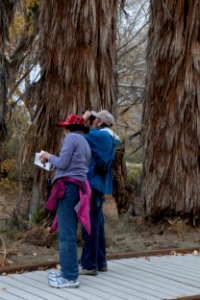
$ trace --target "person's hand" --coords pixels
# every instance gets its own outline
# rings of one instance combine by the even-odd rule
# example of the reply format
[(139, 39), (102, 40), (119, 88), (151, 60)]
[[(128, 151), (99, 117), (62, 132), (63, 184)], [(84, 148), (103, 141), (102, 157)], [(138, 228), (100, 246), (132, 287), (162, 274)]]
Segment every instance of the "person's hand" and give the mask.
[(41, 162), (45, 163), (43, 162), (48, 162), (49, 158), (51, 154), (45, 151), (41, 151), (41, 153), (40, 158)]
[(90, 118), (91, 114), (91, 111), (85, 111), (85, 113), (83, 115), (84, 120), (86, 121)]

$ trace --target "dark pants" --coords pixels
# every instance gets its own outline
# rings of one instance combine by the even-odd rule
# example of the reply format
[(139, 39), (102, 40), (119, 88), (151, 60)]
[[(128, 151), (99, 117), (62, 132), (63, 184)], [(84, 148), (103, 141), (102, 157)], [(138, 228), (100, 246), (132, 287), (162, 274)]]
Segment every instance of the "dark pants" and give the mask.
[(100, 192), (92, 188), (91, 207), (90, 213), (91, 223), (91, 234), (90, 236), (82, 226), (82, 234), (84, 245), (83, 243), (83, 248), (81, 260), (81, 265), (83, 269), (92, 270), (97, 270), (101, 268), (105, 268), (107, 266), (106, 257), (105, 231), (104, 228), (104, 219), (103, 212), (102, 208), (104, 200), (104, 195)]
[(78, 269), (77, 246), (77, 227), (78, 221), (77, 214), (74, 209), (79, 201), (79, 187), (72, 183), (66, 183), (66, 192), (64, 198), (58, 200), (57, 214), (58, 220), (58, 227), (59, 247), (59, 251), (61, 270), (63, 274), (63, 277), (69, 280), (73, 280), (77, 279), (78, 275)]

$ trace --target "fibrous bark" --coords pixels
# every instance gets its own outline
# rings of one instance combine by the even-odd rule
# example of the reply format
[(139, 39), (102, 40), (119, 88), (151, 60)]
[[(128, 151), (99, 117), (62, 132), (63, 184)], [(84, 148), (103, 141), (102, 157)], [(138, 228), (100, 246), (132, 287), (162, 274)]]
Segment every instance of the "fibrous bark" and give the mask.
[[(33, 89), (32, 97), (32, 101), (35, 105), (35, 116), (33, 122), (26, 139), (26, 146), (23, 153), (33, 157), (35, 151), (46, 150), (52, 153), (57, 153), (60, 146), (60, 132), (56, 128), (56, 123), (64, 118), (68, 113), (77, 113), (82, 114), (84, 110), (92, 109), (97, 110), (104, 108), (112, 110), (116, 95), (115, 86), (115, 65), (116, 53), (115, 49), (116, 37), (116, 24), (118, 1), (112, 0), (107, 1), (103, 0), (50, 0), (52, 1), (40, 0), (39, 34), (41, 77)], [(38, 181), (42, 178), (38, 175)]]
[(200, 4), (199, 0), (178, 0), (163, 1), (150, 0), (150, 24), (147, 59), (148, 63), (146, 91), (143, 120), (144, 132), (144, 160), (142, 193), (143, 199), (146, 204), (147, 214), (155, 218), (166, 216), (181, 215), (187, 214), (193, 217), (199, 216), (200, 210), (200, 176), (199, 163), (200, 125)]
[(54, 125), (70, 113), (82, 113), (86, 109), (98, 110), (104, 108), (111, 110), (115, 101), (115, 63), (116, 53), (115, 49), (116, 33), (116, 22), (118, 1), (112, 0), (108, 1), (100, 0), (85, 1), (73, 0), (68, 1), (64, 0), (52, 0), (52, 1), (40, 0), (40, 6), (39, 31), (41, 77), (33, 94), (33, 102), (36, 103), (36, 110), (35, 117), (32, 128), (31, 141), (31, 146), (32, 150), (40, 145), (43, 148), (52, 151), (58, 150), (58, 135)]
[(124, 213), (125, 213), (130, 209), (130, 205), (132, 206), (130, 214), (135, 216), (134, 199), (134, 189), (128, 181), (128, 177), (126, 164), (124, 159), (123, 159), (125, 152), (125, 142), (122, 142), (119, 146), (116, 152), (115, 159), (113, 163), (113, 196), (115, 200), (119, 216), (120, 215)]

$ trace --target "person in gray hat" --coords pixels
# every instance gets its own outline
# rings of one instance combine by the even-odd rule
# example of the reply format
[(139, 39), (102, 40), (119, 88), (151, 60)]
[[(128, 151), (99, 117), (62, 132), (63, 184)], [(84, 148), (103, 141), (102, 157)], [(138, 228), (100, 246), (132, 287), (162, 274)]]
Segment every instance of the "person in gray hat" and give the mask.
[(79, 271), (79, 275), (97, 275), (99, 271), (107, 271), (106, 251), (104, 221), (103, 211), (102, 208), (105, 194), (112, 194), (112, 164), (115, 154), (117, 146), (119, 143), (119, 139), (113, 132), (111, 128), (115, 123), (114, 116), (106, 110), (103, 110), (99, 112), (91, 111), (92, 112), (86, 111), (83, 116), (85, 120), (89, 120), (90, 124), (90, 132), (85, 136), (91, 148), (92, 156), (89, 167), (88, 178), (92, 191), (90, 216), (91, 222), (91, 235), (88, 234), (84, 228), (82, 228), (83, 246), (81, 261), (81, 268)]
[(115, 126), (115, 120), (113, 115), (106, 110), (101, 110), (100, 112), (90, 111), (86, 111), (83, 116), (85, 120), (89, 123), (90, 129), (106, 127), (111, 128), (114, 124)]

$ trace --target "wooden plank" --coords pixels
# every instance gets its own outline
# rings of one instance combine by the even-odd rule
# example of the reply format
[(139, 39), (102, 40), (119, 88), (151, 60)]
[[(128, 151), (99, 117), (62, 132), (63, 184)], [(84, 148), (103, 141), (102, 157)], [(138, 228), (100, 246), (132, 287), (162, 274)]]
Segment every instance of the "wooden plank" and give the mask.
[[(162, 273), (165, 274), (171, 275), (173, 276), (177, 276), (180, 280), (185, 279), (189, 280), (192, 284), (192, 282), (197, 284), (196, 286), (198, 287), (198, 283), (200, 278), (200, 273), (193, 274), (195, 273), (192, 271), (194, 270), (185, 268), (181, 270), (177, 268), (174, 267), (174, 264), (173, 266), (168, 264), (169, 265), (163, 265), (162, 263), (158, 262), (154, 263), (150, 263), (148, 267), (149, 268), (156, 271), (158, 270), (162, 270)], [(193, 277), (193, 280), (191, 280), (191, 277)], [(195, 274), (195, 278), (194, 276)]]
[[(112, 286), (112, 288), (128, 293), (128, 292), (132, 295), (137, 292), (137, 296), (144, 297), (145, 299), (148, 294), (149, 298), (151, 296), (159, 298), (162, 297), (161, 290), (159, 286), (157, 289), (157, 286), (148, 283), (148, 282), (144, 284), (142, 280), (137, 278), (138, 277), (133, 276), (133, 274), (129, 274), (127, 277), (124, 271), (123, 274), (119, 274), (119, 276), (112, 276), (116, 274), (110, 269), (107, 273), (101, 274), (99, 274), (98, 278), (98, 282), (102, 282), (102, 285), (105, 285)], [(170, 296), (174, 295), (172, 293), (168, 292), (167, 291), (166, 295)]]
[[(100, 297), (100, 299), (113, 300), (118, 300), (125, 299), (120, 296), (114, 291), (110, 289), (110, 291), (105, 291), (105, 287), (103, 286), (97, 286), (96, 284), (92, 284), (91, 281), (87, 281), (89, 282), (85, 283), (82, 285), (80, 287), (77, 291), (84, 291), (89, 294), (92, 295), (92, 299), (97, 298), (95, 297)], [(82, 281), (82, 276), (80, 276), (79, 278), (80, 284)], [(90, 277), (91, 279), (91, 276)]]
[(192, 287), (185, 286), (185, 284), (181, 282), (177, 282), (173, 280), (169, 277), (167, 278), (162, 276), (162, 271), (161, 274), (152, 273), (148, 268), (145, 269), (133, 267), (130, 267), (130, 263), (129, 266), (129, 270), (127, 270), (127, 267), (122, 264), (119, 270), (119, 265), (114, 262), (111, 263), (116, 265), (114, 265), (116, 273), (124, 272), (125, 276), (133, 273), (140, 278), (142, 279), (140, 280), (146, 280), (146, 278), (155, 280), (154, 283), (156, 282), (156, 284), (165, 283), (168, 285), (166, 286), (170, 286), (170, 289), (174, 287), (175, 288), (181, 288), (181, 290), (186, 287), (188, 293), (194, 292), (198, 292), (200, 290)]
[[(174, 266), (181, 267), (185, 268), (185, 267), (190, 269), (194, 270), (194, 271), (199, 273), (200, 271), (200, 261), (199, 256), (188, 257), (188, 255), (186, 258), (181, 256), (182, 257), (178, 256), (178, 259), (176, 256), (174, 259), (172, 258), (171, 257), (169, 261), (169, 258), (165, 257), (161, 258), (159, 257), (157, 258), (160, 262), (164, 263), (168, 263), (169, 264), (173, 263)], [(151, 260), (154, 260), (155, 258), (151, 258)]]
[[(148, 295), (140, 292), (140, 293), (136, 291), (138, 290), (133, 289), (133, 284), (131, 284), (131, 289), (126, 287), (124, 280), (122, 280), (117, 284), (112, 284), (106, 276), (106, 280), (105, 278), (105, 273), (101, 274), (100, 272), (98, 276), (79, 276), (79, 281), (84, 285), (81, 285), (81, 287), (85, 288), (94, 288), (98, 293), (103, 291), (107, 293), (107, 297), (109, 297), (109, 299), (114, 296), (114, 299), (117, 299), (117, 297), (120, 297), (120, 299), (131, 299), (129, 300), (138, 299), (147, 299), (147, 295), (148, 296), (148, 300), (155, 299), (160, 299), (157, 297), (152, 297), (149, 293)], [(105, 272), (108, 273), (109, 275), (109, 272)], [(42, 274), (41, 272), (40, 275)]]
[(79, 280), (81, 284), (80, 288), (76, 289), (56, 289), (48, 286), (48, 271), (37, 271), (20, 274), (14, 274), (7, 276), (0, 276), (0, 300), (157, 300), (171, 299), (189, 300), (198, 299), (196, 295), (200, 293), (200, 258), (191, 256), (172, 257), (174, 256), (162, 257), (150, 257), (149, 260), (143, 258), (115, 260), (108, 262), (109, 271), (104, 273), (99, 272), (99, 276), (79, 276)]
[(168, 290), (169, 284), (157, 284), (157, 281), (155, 281), (155, 278), (153, 279), (150, 278), (150, 281), (147, 277), (146, 281), (142, 275), (138, 276), (137, 274), (128, 274), (122, 273), (124, 274), (118, 274), (118, 272), (111, 271), (109, 274), (105, 274), (104, 277), (108, 276), (108, 279), (105, 279), (109, 282), (116, 282), (114, 283), (120, 284), (121, 279), (122, 280), (124, 281), (123, 286), (123, 288), (127, 288), (127, 286), (132, 287), (132, 289), (134, 284), (134, 290), (137, 290), (139, 294), (140, 293), (150, 293), (150, 292), (157, 296), (162, 297), (164, 293), (167, 297), (173, 297), (174, 295), (175, 289), (171, 288), (173, 289)]
[[(173, 297), (168, 297), (168, 299), (176, 298), (178, 296), (183, 295), (188, 296), (198, 294), (200, 290), (189, 287), (189, 288), (184, 284), (183, 283), (181, 284), (174, 281), (169, 279), (168, 277), (167, 282), (167, 287), (163, 288), (162, 286), (161, 291), (163, 294), (163, 296), (167, 296), (167, 291), (170, 291), (170, 293), (173, 293)], [(143, 274), (142, 273), (141, 272), (139, 277), (142, 280), (140, 281), (145, 281), (147, 276), (150, 279), (152, 276), (153, 275), (154, 282), (152, 282), (152, 285), (155, 286), (159, 285), (160, 282), (165, 282), (166, 280), (165, 278), (162, 278), (162, 276), (157, 276), (157, 274), (155, 278), (155, 274), (151, 273), (150, 274), (144, 271)], [(133, 268), (132, 273), (132, 275), (130, 272), (130, 277), (133, 276), (134, 271), (138, 272), (138, 270), (134, 270)], [(127, 276), (127, 271), (124, 270), (124, 274), (126, 274)], [(141, 278), (141, 274), (143, 275), (142, 276)], [(137, 276), (137, 274), (134, 275)], [(130, 270), (132, 269), (131, 267)]]
[(182, 256), (183, 255), (179, 256), (169, 256), (157, 257), (153, 257), (142, 259), (136, 259), (135, 262), (140, 261), (144, 261), (152, 263), (162, 262), (163, 263), (167, 263), (172, 266), (172, 265), (176, 264), (183, 267), (187, 264), (193, 268), (193, 266), (196, 270), (200, 270), (198, 269), (200, 266), (200, 261), (198, 256), (188, 255)]
[(3, 290), (0, 290), (0, 296), (2, 300), (22, 300), (22, 299), (24, 300), (24, 298), (16, 296), (16, 295)]
[(53, 288), (48, 285), (47, 272), (39, 271), (45, 274), (42, 279), (40, 276), (38, 279), (38, 275), (33, 272), (28, 273), (18, 274), (16, 278), (18, 282), (27, 284), (28, 287), (28, 285), (38, 289), (41, 291), (43, 291), (47, 292), (51, 294), (52, 299), (55, 299), (57, 296), (59, 299), (74, 300), (79, 300), (88, 299), (86, 293), (85, 296), (82, 296), (80, 292), (80, 288), (78, 289), (67, 289), (69, 288), (63, 289), (59, 289)]
[[(144, 263), (138, 262), (134, 262), (134, 266), (130, 261), (129, 266), (130, 268), (132, 264), (132, 267), (137, 268), (141, 270), (146, 270), (148, 267), (148, 272), (152, 274), (156, 274), (160, 276), (159, 279), (163, 277), (163, 278), (167, 278), (177, 283), (181, 283), (183, 284), (182, 295), (186, 295), (190, 296), (191, 295), (199, 294), (200, 288), (199, 290), (199, 285), (198, 281), (191, 280), (191, 276), (185, 274), (177, 276), (179, 275), (174, 271), (167, 271), (156, 266), (151, 266), (151, 265), (148, 261), (148, 266)], [(191, 292), (188, 294), (187, 290), (189, 286)]]
[[(38, 300), (42, 299), (49, 300), (62, 300), (60, 299), (72, 300), (66, 296), (66, 298), (62, 297), (58, 297), (56, 294), (52, 293), (52, 289), (49, 287), (48, 286), (48, 290), (41, 289), (39, 286), (33, 286), (30, 280), (27, 283), (25, 280), (20, 281), (18, 276), (21, 276), (17, 274), (13, 275), (5, 276), (4, 280), (6, 279), (9, 283), (11, 280), (13, 286), (21, 290), (23, 294), (23, 291), (28, 292), (31, 296), (32, 294), (38, 297)], [(0, 278), (0, 283), (1, 281), (1, 276)], [(11, 298), (10, 300), (12, 300)]]
[[(156, 274), (163, 277), (167, 278), (171, 278), (173, 280), (187, 284), (192, 287), (200, 288), (199, 287), (199, 280), (195, 278), (196, 279), (191, 280), (191, 275), (193, 274), (183, 273), (177, 272), (172, 266), (171, 269), (167, 268), (162, 268), (162, 269), (158, 266), (154, 264), (151, 263), (151, 261), (143, 261), (145, 262), (138, 260), (133, 262), (131, 261), (127, 264), (128, 263), (123, 260), (120, 260), (120, 264), (124, 264), (128, 266), (129, 268), (132, 267), (141, 269), (146, 270), (148, 267), (148, 272), (151, 273)], [(146, 265), (148, 262), (148, 266)]]
[[(116, 271), (112, 270), (109, 275), (109, 278), (113, 278), (113, 280), (116, 280), (116, 278), (120, 279), (123, 277), (127, 282), (131, 282), (130, 278), (132, 277), (136, 279), (141, 283), (140, 285), (145, 287), (149, 284), (154, 287), (156, 286), (157, 289), (161, 291), (166, 291), (167, 288), (167, 291), (170, 285), (170, 291), (168, 291), (168, 293), (170, 292), (171, 296), (178, 288), (181, 293), (183, 286), (183, 284), (179, 284), (175, 286), (174, 286), (173, 282), (169, 279), (163, 279), (159, 280), (159, 275), (149, 274), (141, 270), (133, 270), (133, 272), (126, 271), (126, 274), (124, 271), (122, 276), (118, 271)], [(189, 294), (192, 291), (188, 291)], [(105, 276), (107, 275), (106, 273)]]
[[(130, 283), (130, 285), (128, 282), (129, 286), (131, 286), (134, 292), (136, 288), (138, 292), (138, 285), (140, 281), (141, 288), (139, 289), (140, 295), (140, 297), (143, 296), (146, 298), (146, 295), (142, 295), (144, 294), (143, 292), (145, 288), (145, 287), (143, 284), (142, 286), (143, 278), (135, 284), (130, 276), (127, 276), (125, 284), (120, 282), (121, 285), (122, 283), (124, 290), (128, 291), (127, 290), (127, 279), (132, 281)], [(106, 274), (107, 276), (106, 280), (110, 283), (111, 272), (106, 272), (108, 273), (101, 273), (96, 277), (94, 277), (99, 279), (101, 275), (105, 277)], [(167, 291), (169, 286), (166, 287), (166, 284), (165, 286), (165, 293), (167, 297), (168, 296), (173, 296), (173, 294), (171, 294), (169, 295), (169, 292), (166, 292)], [(154, 280), (154, 285), (151, 285), (151, 289), (156, 289), (155, 287), (156, 285)], [(184, 286), (182, 286), (177, 293), (178, 294), (176, 295), (181, 294), (182, 288)], [(125, 273), (127, 272), (123, 271), (123, 276), (126, 276)], [(125, 280), (121, 277), (122, 282)], [(148, 293), (149, 295), (149, 290), (150, 286), (148, 288)], [(160, 288), (158, 286), (158, 292)], [(90, 279), (91, 281), (91, 277), (90, 275)], [(110, 266), (110, 263), (109, 261), (109, 265)], [(81, 276), (79, 277), (84, 277), (82, 276)], [(109, 269), (111, 268), (109, 267)], [(125, 287), (123, 286), (125, 285)], [(134, 286), (134, 288), (132, 287)], [(171, 288), (170, 289), (171, 291)]]
[[(12, 285), (12, 281), (11, 283), (10, 280), (8, 285), (6, 282), (4, 291), (8, 293), (12, 294), (12, 298), (13, 300), (13, 295), (17, 296), (21, 299), (30, 300), (31, 297), (31, 300), (36, 300), (40, 299), (43, 300), (46, 298), (38, 298), (38, 296), (35, 296), (35, 295), (20, 289), (17, 287), (13, 287)], [(1, 291), (0, 293), (1, 295)]]
[[(96, 294), (90, 293), (88, 293), (87, 286), (85, 287), (87, 288), (83, 288), (83, 286), (81, 286), (77, 289), (65, 289), (59, 290), (59, 294), (63, 291), (65, 290), (70, 295), (72, 294), (73, 297), (75, 297), (75, 295), (81, 297), (81, 299), (92, 300), (94, 300), (94, 296), (95, 298), (95, 300), (100, 300), (104, 299), (103, 298), (99, 296), (95, 293)], [(43, 284), (43, 288), (47, 288), (47, 287), (54, 291), (58, 291), (57, 289), (52, 288), (48, 287), (47, 280), (47, 276), (48, 272), (40, 271), (33, 271), (35, 272), (28, 273), (24, 273), (24, 277), (25, 276), (32, 278), (36, 283), (35, 283), (37, 286), (38, 282)], [(73, 299), (72, 297), (71, 299)]]
[(100, 276), (97, 277), (99, 278), (89, 278), (86, 276), (83, 277), (85, 278), (81, 278), (81, 279), (84, 285), (85, 284), (89, 281), (93, 283), (93, 285), (99, 289), (103, 289), (102, 288), (107, 292), (116, 295), (120, 296), (120, 297), (128, 300), (137, 299), (144, 299), (148, 296), (150, 300), (151, 298), (156, 299), (155, 297), (151, 297), (150, 295), (144, 295), (143, 293), (137, 293), (139, 292), (132, 287), (132, 289), (130, 289), (124, 286), (124, 282), (122, 281), (120, 281), (118, 285), (115, 283), (113, 283), (108, 280), (101, 280)]
[(163, 257), (162, 259), (160, 258), (151, 258), (151, 263), (153, 264), (167, 266), (165, 267), (176, 269), (176, 270), (181, 272), (185, 271), (186, 268), (190, 270), (198, 275), (200, 274), (200, 269), (199, 271), (200, 264), (197, 260), (195, 264), (191, 264), (191, 262), (187, 260), (189, 260), (189, 258), (185, 258), (185, 261), (184, 261), (179, 257), (173, 257), (166, 259), (168, 258)]
[[(124, 262), (120, 261), (120, 264), (122, 264), (130, 268), (139, 269), (144, 271), (148, 269), (148, 272), (154, 274), (156, 274), (162, 277), (171, 279), (191, 285), (191, 278), (190, 274), (179, 272), (172, 267), (171, 268), (165, 267), (166, 268), (162, 267), (162, 268), (156, 264), (152, 264), (149, 260), (149, 262), (145, 262), (139, 261), (133, 263), (133, 265), (131, 261), (127, 266), (127, 263), (123, 261)], [(196, 286), (194, 282), (193, 281), (193, 286), (197, 287), (198, 288), (199, 287), (198, 282), (196, 279)], [(148, 267), (147, 265), (148, 263)]]
[(97, 279), (93, 278), (86, 278), (86, 275), (82, 280), (84, 284), (87, 281), (93, 281), (96, 287), (103, 287), (104, 290), (109, 292), (109, 290), (115, 291), (116, 295), (118, 295), (125, 299), (129, 300), (136, 299), (161, 299), (159, 298), (163, 296), (158, 292), (160, 291), (155, 292), (155, 291), (151, 289), (147, 290), (148, 289), (144, 290), (138, 288), (134, 281), (132, 281), (131, 286), (127, 287), (127, 285), (124, 279), (121, 279), (117, 281), (111, 281), (109, 276), (108, 274), (108, 279), (105, 278), (105, 275), (104, 277), (105, 279), (102, 280), (99, 275)]

